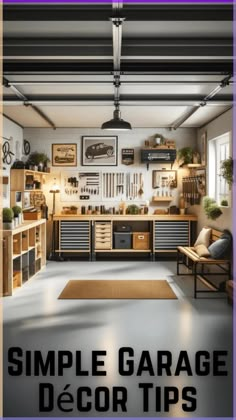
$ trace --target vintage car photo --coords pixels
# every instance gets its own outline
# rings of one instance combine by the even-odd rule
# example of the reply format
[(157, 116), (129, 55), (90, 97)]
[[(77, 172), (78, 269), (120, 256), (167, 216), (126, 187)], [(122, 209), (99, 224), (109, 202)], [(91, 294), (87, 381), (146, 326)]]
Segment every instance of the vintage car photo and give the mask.
[(114, 147), (110, 145), (107, 145), (103, 143), (98, 143), (91, 146), (87, 147), (85, 154), (88, 159), (92, 159), (98, 156), (106, 155), (108, 157), (112, 156), (114, 153)]
[(117, 136), (85, 136), (82, 139), (82, 165), (87, 166), (117, 166)]

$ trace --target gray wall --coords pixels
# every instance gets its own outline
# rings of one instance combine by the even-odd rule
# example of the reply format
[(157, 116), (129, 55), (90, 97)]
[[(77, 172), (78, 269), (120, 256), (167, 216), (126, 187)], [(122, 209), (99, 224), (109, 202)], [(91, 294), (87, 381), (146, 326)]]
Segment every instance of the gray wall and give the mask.
[[(165, 138), (176, 140), (177, 149), (188, 145), (196, 148), (197, 144), (197, 133), (195, 129), (179, 129), (175, 131), (171, 131), (166, 129), (134, 129), (130, 132), (112, 132), (112, 135), (118, 135), (118, 166), (104, 167), (99, 166), (81, 167), (81, 137), (84, 135), (99, 135), (97, 136), (111, 135), (111, 132), (105, 132), (99, 129), (84, 129), (80, 128), (76, 129), (59, 129), (55, 130), (49, 129), (35, 129), (29, 128), (24, 130), (24, 138), (30, 141), (32, 150), (44, 152), (51, 158), (51, 151), (52, 143), (77, 143), (78, 147), (78, 168), (66, 168), (66, 170), (80, 170), (111, 171), (129, 171), (142, 170), (145, 174), (145, 180), (143, 201), (147, 200), (151, 200), (154, 191), (152, 188), (152, 169), (160, 169), (166, 165), (151, 165), (148, 172), (145, 165), (140, 163), (140, 148), (144, 146), (144, 141), (157, 132), (164, 135)], [(121, 149), (126, 147), (135, 148), (135, 160), (134, 165), (126, 166), (121, 164)], [(65, 168), (52, 167), (53, 175), (50, 176), (46, 189), (50, 188), (49, 184), (53, 182), (53, 176), (56, 176), (58, 182), (60, 182), (60, 172), (65, 170)], [(63, 202), (57, 196), (57, 206), (56, 211), (60, 211), (63, 205), (68, 205), (77, 203)], [(181, 188), (181, 177), (185, 174), (185, 170), (179, 170), (178, 186)], [(119, 201), (107, 202), (102, 203), (108, 206), (118, 206)], [(176, 190), (172, 204), (178, 204), (178, 190)], [(51, 194), (47, 194), (47, 201), (51, 207)], [(170, 170), (170, 165), (165, 166)], [(77, 204), (81, 205), (81, 202)]]

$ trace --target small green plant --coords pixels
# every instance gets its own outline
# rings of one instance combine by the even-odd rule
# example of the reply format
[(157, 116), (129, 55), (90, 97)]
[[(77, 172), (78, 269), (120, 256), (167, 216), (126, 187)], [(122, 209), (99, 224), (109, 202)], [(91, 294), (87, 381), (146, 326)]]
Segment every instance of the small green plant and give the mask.
[(221, 201), (221, 206), (228, 206), (228, 201), (224, 199)]
[(211, 198), (207, 196), (203, 198), (203, 207), (206, 215), (209, 219), (214, 220), (215, 220), (222, 215), (222, 212), (220, 208), (214, 199)]
[(221, 166), (221, 174), (226, 181), (229, 185), (230, 186), (232, 186), (233, 180), (233, 161), (232, 157), (229, 157), (229, 158), (222, 161)]
[(34, 165), (39, 166), (37, 165), (42, 164), (46, 165), (50, 160), (46, 154), (44, 153), (34, 152), (32, 153), (31, 153), (27, 161), (28, 164), (30, 165)]
[(5, 207), (4, 209), (3, 207), (2, 213), (3, 223), (11, 223), (14, 217), (14, 214), (12, 209), (10, 208)]
[(181, 165), (192, 163), (193, 159), (193, 149), (190, 147), (185, 147), (183, 148), (178, 150), (177, 156), (180, 166), (183, 166)]
[(129, 214), (139, 214), (139, 207), (137, 205), (133, 204), (134, 205), (129, 205), (127, 208), (126, 213)]
[(22, 208), (21, 207), (16, 205), (17, 206), (13, 206), (12, 208), (14, 215), (14, 217), (18, 217), (18, 215), (22, 213)]

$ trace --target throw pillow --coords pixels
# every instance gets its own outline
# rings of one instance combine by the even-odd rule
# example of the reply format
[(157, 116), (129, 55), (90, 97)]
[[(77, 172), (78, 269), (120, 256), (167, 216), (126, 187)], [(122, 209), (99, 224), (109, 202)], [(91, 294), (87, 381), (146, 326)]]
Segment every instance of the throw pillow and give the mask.
[(195, 248), (198, 245), (202, 245), (202, 244), (208, 247), (210, 243), (211, 229), (212, 228), (209, 228), (203, 227), (199, 234), (197, 239), (194, 245)]
[(232, 241), (232, 237), (230, 232), (225, 230), (219, 239), (217, 240), (208, 247), (208, 250), (212, 258), (217, 259), (221, 259), (225, 257), (229, 251), (231, 247)]
[(210, 256), (210, 252), (209, 252), (207, 247), (205, 245), (201, 244), (199, 246), (198, 244), (195, 248), (195, 252), (200, 256), (198, 257), (208, 257)]

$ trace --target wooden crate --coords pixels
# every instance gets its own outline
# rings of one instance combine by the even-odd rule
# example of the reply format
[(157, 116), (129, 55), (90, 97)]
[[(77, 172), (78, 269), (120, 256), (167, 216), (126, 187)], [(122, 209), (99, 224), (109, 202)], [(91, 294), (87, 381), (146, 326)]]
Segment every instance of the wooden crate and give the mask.
[(40, 220), (41, 218), (41, 211), (31, 212), (29, 212), (25, 211), (27, 212), (23, 212), (23, 216), (24, 220)]
[(148, 232), (133, 232), (133, 249), (142, 250), (149, 249), (150, 247), (150, 233)]

